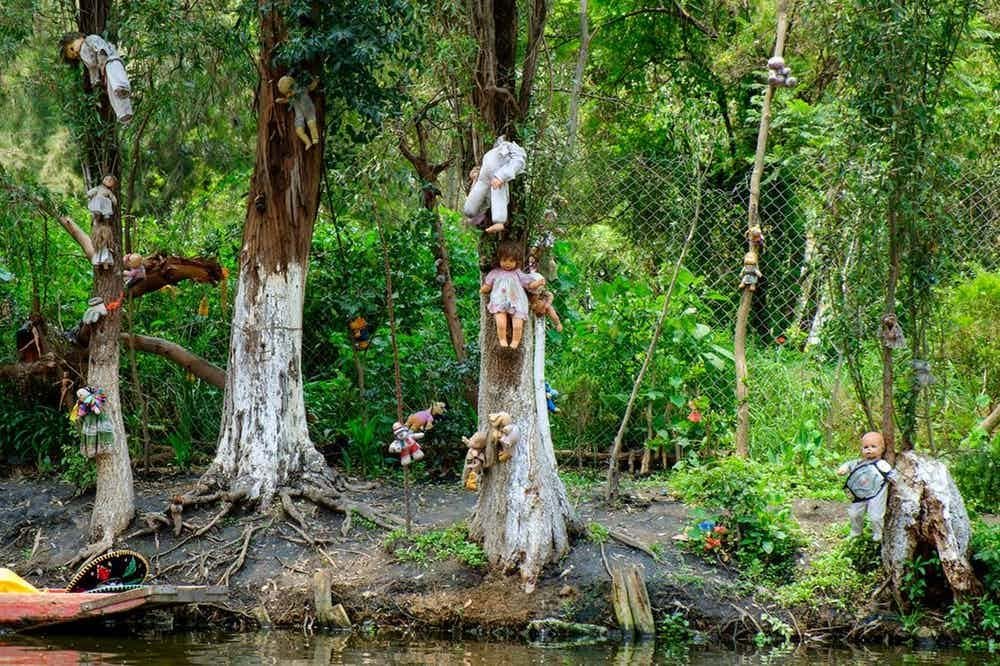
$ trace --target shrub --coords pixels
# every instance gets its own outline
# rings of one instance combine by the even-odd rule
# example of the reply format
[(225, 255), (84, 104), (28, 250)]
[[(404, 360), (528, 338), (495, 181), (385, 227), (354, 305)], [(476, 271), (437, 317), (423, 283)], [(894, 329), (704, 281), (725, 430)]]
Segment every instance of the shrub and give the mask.
[(965, 501), (972, 509), (989, 508), (1000, 506), (1000, 437), (991, 438), (982, 430), (977, 428), (966, 439), (964, 443), (968, 448), (959, 453), (952, 467), (952, 473)]

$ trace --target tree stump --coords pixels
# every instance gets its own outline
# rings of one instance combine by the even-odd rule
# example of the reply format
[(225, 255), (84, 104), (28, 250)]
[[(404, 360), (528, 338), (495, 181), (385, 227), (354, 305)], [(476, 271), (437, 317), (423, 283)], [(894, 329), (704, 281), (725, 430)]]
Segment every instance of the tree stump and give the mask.
[(647, 589), (642, 573), (636, 565), (617, 565), (611, 570), (612, 582), (612, 604), (620, 627), (626, 640), (630, 640), (636, 633), (641, 637), (655, 636), (655, 625)]
[(897, 481), (889, 487), (887, 514), (882, 547), (883, 564), (891, 578), (893, 593), (900, 606), (905, 607), (901, 591), (906, 565), (919, 551), (937, 552), (947, 581), (955, 599), (982, 594), (982, 587), (969, 562), (968, 551), (971, 530), (968, 516), (961, 496), (946, 466), (940, 461), (907, 450), (896, 457)]

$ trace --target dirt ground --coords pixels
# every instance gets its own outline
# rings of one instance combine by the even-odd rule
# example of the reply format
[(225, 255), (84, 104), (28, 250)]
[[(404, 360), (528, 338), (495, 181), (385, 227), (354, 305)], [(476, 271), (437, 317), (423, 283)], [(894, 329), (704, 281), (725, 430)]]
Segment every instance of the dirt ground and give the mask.
[[(230, 623), (301, 626), (313, 617), (312, 576), (318, 568), (332, 571), (334, 602), (343, 603), (352, 621), (405, 629), (433, 629), (481, 635), (507, 635), (524, 630), (530, 620), (549, 617), (612, 627), (616, 625), (610, 602), (610, 579), (604, 563), (633, 562), (644, 568), (656, 617), (676, 610), (684, 613), (694, 628), (726, 637), (750, 633), (761, 614), (781, 612), (754, 600), (768, 597), (766, 590), (750, 588), (731, 571), (711, 565), (683, 551), (673, 537), (686, 527), (687, 509), (666, 494), (666, 488), (633, 492), (623, 508), (609, 511), (599, 500), (598, 489), (571, 489), (582, 524), (596, 522), (658, 548), (658, 559), (612, 540), (601, 546), (581, 537), (563, 560), (548, 568), (533, 594), (524, 594), (517, 577), (467, 566), (453, 560), (422, 563), (400, 562), (382, 546), (387, 532), (356, 519), (346, 535), (341, 535), (342, 516), (302, 501), (296, 505), (306, 516), (314, 546), (277, 512), (268, 516), (235, 511), (202, 536), (190, 539), (191, 528), (177, 538), (171, 532), (121, 539), (115, 546), (133, 548), (149, 558), (153, 583), (169, 584), (228, 584), (231, 593), (225, 614)], [(93, 496), (75, 496), (71, 487), (50, 481), (0, 479), (0, 566), (10, 567), (38, 586), (63, 587), (74, 571), (64, 566), (84, 543)], [(454, 485), (419, 485), (414, 488), (414, 526), (416, 530), (443, 527), (468, 519), (477, 497)], [(194, 476), (136, 480), (137, 513), (164, 511), (168, 497), (191, 489)], [(830, 523), (844, 520), (844, 505), (837, 502), (797, 501), (793, 509), (805, 532), (817, 544)], [(402, 514), (402, 491), (397, 487), (382, 485), (355, 497), (375, 507)], [(195, 529), (209, 522), (219, 507), (210, 506), (183, 514), (186, 524)], [(242, 565), (237, 561), (248, 531), (253, 531)], [(830, 615), (823, 620), (832, 626), (838, 619)], [(143, 527), (137, 520), (130, 532)]]

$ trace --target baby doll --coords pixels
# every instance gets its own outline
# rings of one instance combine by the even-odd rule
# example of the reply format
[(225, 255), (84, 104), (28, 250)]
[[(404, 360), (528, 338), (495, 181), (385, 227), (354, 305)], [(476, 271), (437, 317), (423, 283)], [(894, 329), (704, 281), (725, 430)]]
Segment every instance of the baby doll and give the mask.
[(540, 288), (528, 291), (529, 306), (531, 310), (537, 318), (543, 318), (547, 316), (553, 321), (557, 331), (562, 331), (563, 327), (558, 314), (553, 307), (554, 296), (550, 290), (544, 288), (544, 278), (537, 270), (535, 257), (534, 255), (529, 258), (527, 275), (535, 282), (541, 280), (543, 284)]
[(490, 193), (490, 207), (492, 224), (484, 229), (488, 233), (498, 233), (503, 231), (508, 218), (509, 182), (525, 170), (526, 153), (520, 146), (501, 135), (497, 139), (493, 148), (485, 154), (463, 207), (464, 214), (469, 218), (475, 218), (485, 202), (487, 193)]
[(424, 454), (417, 440), (422, 439), (425, 435), (422, 433), (415, 433), (399, 422), (395, 422), (392, 427), (394, 439), (389, 446), (390, 453), (400, 453), (400, 464), (405, 467), (409, 465), (414, 461), (418, 461), (424, 458)]
[(71, 32), (64, 35), (60, 42), (61, 54), (64, 62), (71, 65), (78, 61), (82, 61), (88, 71), (90, 83), (97, 86), (103, 78), (109, 100), (119, 122), (126, 123), (130, 121), (133, 114), (130, 93), (130, 83), (123, 63), (115, 47), (96, 34), (87, 36), (80, 32)]
[(110, 226), (117, 200), (114, 191), (117, 187), (117, 179), (111, 175), (105, 175), (100, 184), (87, 191), (87, 195), (89, 199), (88, 206), (92, 216), (91, 236), (94, 246), (94, 253), (91, 259), (93, 266), (105, 269), (113, 268), (113, 258), (109, 248), (112, 242), (112, 231)]
[(752, 251), (745, 254), (740, 286), (741, 290), (747, 288), (751, 291), (755, 291), (759, 280), (762, 274), (758, 267), (758, 258), (756, 252)]
[(485, 463), (486, 434), (477, 431), (471, 438), (462, 437), (462, 441), (468, 448), (464, 466), (462, 480), (465, 489), (472, 491), (478, 490), (479, 478)]
[(491, 433), (494, 438), (500, 445), (501, 449), (498, 458), (499, 462), (506, 462), (512, 457), (514, 446), (518, 443), (520, 436), (519, 427), (513, 424), (513, 420), (510, 414), (506, 412), (497, 412), (488, 415), (488, 419), (491, 426)]
[(847, 475), (844, 487), (851, 494), (852, 502), (848, 509), (851, 526), (851, 537), (861, 536), (866, 511), (871, 521), (873, 540), (881, 542), (887, 494), (884, 490), (886, 482), (895, 480), (895, 474), (888, 462), (882, 459), (884, 451), (884, 442), (881, 434), (877, 432), (867, 432), (861, 439), (861, 458), (844, 463), (837, 470), (838, 475)]
[[(519, 269), (521, 262), (521, 248), (516, 242), (504, 241), (497, 250), (499, 267), (492, 270), (486, 275), (481, 289), (481, 293), (490, 295), (487, 309), (494, 317), (500, 346), (515, 349), (519, 346), (523, 333), (523, 323), (527, 319), (529, 303), (525, 289), (534, 290), (540, 289), (546, 283), (542, 277), (533, 278)], [(510, 341), (508, 345), (508, 320), (512, 320)]]
[(129, 289), (146, 277), (146, 270), (143, 263), (143, 256), (137, 253), (131, 253), (126, 255), (123, 261), (126, 270), (123, 271), (123, 276), (126, 282), (126, 289)]
[[(317, 122), (315, 106), (309, 95), (309, 91), (316, 88), (318, 82), (314, 82), (306, 89), (300, 89), (293, 77), (287, 75), (280, 78), (277, 85), (279, 92), (284, 96), (276, 99), (276, 103), (289, 103), (294, 111), (295, 132), (305, 145), (307, 150), (319, 143), (319, 132)], [(308, 125), (309, 133), (305, 132)]]

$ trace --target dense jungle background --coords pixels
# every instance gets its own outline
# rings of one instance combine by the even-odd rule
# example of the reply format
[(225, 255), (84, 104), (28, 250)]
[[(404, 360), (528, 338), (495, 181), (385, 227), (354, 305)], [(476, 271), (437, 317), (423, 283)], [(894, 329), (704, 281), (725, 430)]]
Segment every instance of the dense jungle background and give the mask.
[[(841, 499), (836, 465), (857, 455), (858, 436), (879, 426), (882, 397), (881, 321), (892, 241), (899, 242), (897, 307), (906, 345), (894, 351), (896, 420), (903, 441), (947, 461), (972, 511), (1000, 509), (1000, 443), (989, 417), (1000, 402), (1000, 24), (1000, 7), (963, 0), (801, 0), (792, 4), (785, 56), (799, 84), (776, 92), (760, 204), (765, 242), (749, 331), (750, 456), (753, 475), (705, 476), (687, 486), (692, 494), (742, 478), (787, 496)], [(550, 4), (531, 115), (519, 138), (529, 155), (522, 187), (533, 244), (549, 249), (543, 264), (564, 329), (549, 326), (547, 380), (558, 392), (552, 437), (567, 480), (603, 470), (689, 226), (696, 226), (658, 346), (624, 439), (623, 465), (637, 474), (705, 470), (732, 451), (736, 413), (733, 333), (743, 260), (750, 178), (775, 24), (773, 3), (739, 0), (650, 3), (642, 0), (556, 0)], [(426, 439), (428, 458), (417, 479), (457, 482), (465, 452), (460, 436), (474, 432), (480, 295), (479, 234), (460, 217), (469, 169), (494, 140), (477, 127), (469, 93), (476, 51), (464, 2), (399, 2), (384, 11), (399, 12), (391, 41), (349, 22), (332, 38), (360, 61), (390, 50), (378, 74), (384, 95), (329, 108), (322, 205), (313, 237), (303, 324), (303, 367), (310, 434), (329, 462), (356, 476), (396, 478), (400, 473), (386, 450), (396, 410), (386, 284), (389, 265), (406, 411), (444, 400), (448, 412)], [(131, 250), (218, 261), (229, 277), (200, 284), (187, 280), (126, 303), (128, 331), (167, 340), (221, 368), (226, 365), (233, 288), (254, 155), (257, 26), (254, 5), (226, 0), (118, 2), (109, 24), (132, 77), (136, 117), (119, 131), (124, 166), (119, 198)], [(0, 108), (0, 381), (7, 396), (0, 421), (0, 463), (9, 473), (59, 475), (84, 489), (94, 481), (90, 463), (79, 454), (62, 388), (80, 380), (73, 333), (90, 295), (91, 267), (57, 218), (88, 219), (77, 145), (81, 136), (79, 71), (58, 62), (58, 38), (73, 23), (71, 6), (14, 1), (0, 7)], [(213, 458), (219, 431), (223, 392), (162, 355), (122, 348), (122, 399), (134, 467), (154, 474), (173, 468), (198, 471)], [(443, 262), (449, 263), (463, 340), (457, 347), (442, 307)], [(1000, 531), (981, 527), (978, 548), (1000, 569)], [(407, 155), (447, 165), (434, 183), (423, 178)], [(425, 207), (427, 190), (441, 191), (441, 207)]]

